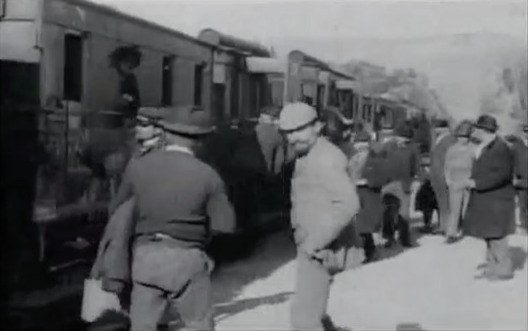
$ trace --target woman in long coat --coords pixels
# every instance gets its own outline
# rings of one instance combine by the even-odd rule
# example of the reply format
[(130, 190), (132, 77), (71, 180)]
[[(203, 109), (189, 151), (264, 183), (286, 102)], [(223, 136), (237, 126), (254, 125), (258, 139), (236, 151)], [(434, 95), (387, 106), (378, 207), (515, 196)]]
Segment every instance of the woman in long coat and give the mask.
[(351, 159), (350, 164), (351, 172), (357, 174), (353, 176), (356, 183), (361, 208), (357, 216), (357, 228), (363, 240), (363, 247), (365, 251), (365, 262), (369, 262), (375, 259), (376, 248), (372, 234), (380, 230), (383, 213), (383, 207), (381, 195), (381, 189), (388, 181), (387, 171), (385, 170), (386, 160), (385, 155), (382, 151), (378, 151), (370, 146), (370, 135), (364, 131), (358, 133), (355, 138), (354, 145), (356, 153)]

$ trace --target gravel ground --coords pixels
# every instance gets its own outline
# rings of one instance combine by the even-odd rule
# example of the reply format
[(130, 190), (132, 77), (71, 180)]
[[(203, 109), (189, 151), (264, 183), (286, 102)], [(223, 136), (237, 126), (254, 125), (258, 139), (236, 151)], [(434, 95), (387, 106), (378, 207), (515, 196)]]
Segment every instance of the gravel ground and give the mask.
[[(516, 234), (511, 237), (510, 246), (518, 269), (513, 280), (497, 283), (474, 279), (476, 267), (484, 259), (484, 243), (468, 237), (453, 245), (445, 245), (441, 237), (428, 235), (418, 239), (419, 246), (405, 251), (397, 250), (386, 252), (382, 260), (339, 275), (333, 284), (328, 311), (336, 324), (356, 330), (528, 330), (527, 316), (528, 306), (526, 255), (527, 245), (527, 235)], [(217, 330), (291, 330), (289, 323), (289, 308), (295, 280), (294, 248), (287, 232), (279, 232), (266, 239), (251, 258), (221, 268), (214, 278)]]

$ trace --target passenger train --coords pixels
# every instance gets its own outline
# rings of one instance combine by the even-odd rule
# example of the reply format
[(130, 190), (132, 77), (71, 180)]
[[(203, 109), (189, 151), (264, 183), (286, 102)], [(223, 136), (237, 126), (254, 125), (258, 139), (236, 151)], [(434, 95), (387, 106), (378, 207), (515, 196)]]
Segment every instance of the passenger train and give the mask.
[(39, 287), (44, 277), (78, 285), (75, 281), (63, 281), (76, 266), (85, 271), (93, 256), (106, 218), (107, 190), (93, 187), (93, 173), (82, 164), (77, 152), (84, 146), (92, 146), (101, 159), (122, 144), (125, 133), (121, 114), (114, 110), (120, 77), (109, 63), (109, 55), (121, 46), (135, 46), (141, 53), (141, 63), (135, 70), (143, 106), (170, 107), (193, 104), (205, 110), (219, 126), (235, 121), (255, 120), (261, 107), (272, 105), (281, 106), (292, 101), (304, 101), (321, 110), (329, 106), (338, 107), (348, 118), (365, 122), (372, 131), (393, 127), (397, 120), (407, 116), (406, 106), (383, 98), (361, 95), (354, 77), (324, 61), (298, 50), (291, 51), (285, 58), (275, 58), (267, 47), (207, 28), (194, 37), (86, 0), (0, 0), (0, 94), (3, 173), (2, 190), (5, 194), (2, 218), (8, 246), (21, 254), (15, 257), (9, 284), (15, 289)]

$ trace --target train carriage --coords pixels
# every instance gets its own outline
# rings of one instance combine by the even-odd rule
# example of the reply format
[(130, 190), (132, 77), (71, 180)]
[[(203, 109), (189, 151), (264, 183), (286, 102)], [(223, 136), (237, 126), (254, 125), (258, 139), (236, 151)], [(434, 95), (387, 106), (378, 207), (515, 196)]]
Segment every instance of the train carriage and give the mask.
[(141, 54), (141, 63), (135, 70), (142, 106), (173, 106), (193, 104), (210, 111), (212, 102), (213, 62), (216, 47), (190, 36), (85, 0), (1, 0), (0, 6), (0, 103), (2, 122), (2, 190), (8, 198), (3, 203), (2, 212), (6, 249), (18, 253), (11, 257), (12, 263), (8, 266), (11, 289), (17, 298), (32, 282), (31, 296), (38, 288), (53, 293), (82, 284), (76, 277), (83, 277), (93, 258), (101, 232), (107, 219), (106, 210), (109, 195), (107, 181), (99, 179), (93, 168), (87, 167), (78, 156), (79, 150), (89, 146), (99, 155), (99, 161), (121, 145), (127, 134), (122, 120), (123, 114), (116, 112), (116, 100), (119, 96), (119, 76), (109, 60), (110, 53), (123, 46), (134, 46)]
[(266, 77), (260, 73), (250, 72), (247, 67), (246, 58), (254, 56), (265, 58), (271, 58), (271, 52), (262, 45), (222, 33), (213, 29), (204, 29), (199, 34), (199, 39), (215, 47), (214, 56), (212, 93), (212, 108), (217, 122), (227, 121), (237, 119), (239, 120), (258, 117), (259, 109), (269, 104), (270, 93), (267, 82)]

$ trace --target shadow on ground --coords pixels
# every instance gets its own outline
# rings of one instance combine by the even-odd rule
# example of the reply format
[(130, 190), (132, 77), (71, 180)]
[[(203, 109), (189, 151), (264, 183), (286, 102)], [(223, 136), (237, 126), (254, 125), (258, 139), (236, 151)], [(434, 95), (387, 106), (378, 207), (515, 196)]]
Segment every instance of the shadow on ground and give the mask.
[(418, 323), (401, 323), (396, 326), (396, 331), (425, 331), (425, 329)]
[(232, 263), (226, 264), (217, 269), (213, 276), (213, 298), (215, 305), (215, 315), (223, 319), (225, 318), (256, 307), (263, 304), (276, 304), (286, 301), (291, 293), (271, 293), (266, 296), (248, 299), (236, 300), (236, 297), (240, 295), (245, 287), (256, 281), (267, 278), (276, 270), (294, 259), (295, 255), (295, 248), (292, 240), (290, 236), (291, 230), (288, 228), (275, 233), (260, 242), (254, 251), (254, 255)]
[(515, 246), (511, 246), (510, 248), (509, 246), (509, 252), (512, 260), (513, 266), (513, 267), (515, 271), (524, 269), (527, 259), (527, 253), (523, 248)]
[(378, 246), (376, 260), (371, 263), (374, 263), (393, 258), (411, 249), (418, 248), (419, 246), (419, 239), (426, 235), (432, 235), (419, 231), (421, 226), (423, 222), (422, 218), (415, 218), (410, 221), (411, 241), (411, 247), (404, 247), (398, 243), (395, 244), (390, 247)]
[(276, 294), (252, 298), (237, 300), (231, 302), (226, 304), (217, 305), (215, 309), (215, 322), (217, 323), (229, 317), (237, 314), (243, 311), (252, 309), (262, 305), (273, 305), (282, 303), (288, 300), (293, 293), (294, 292), (283, 292)]

